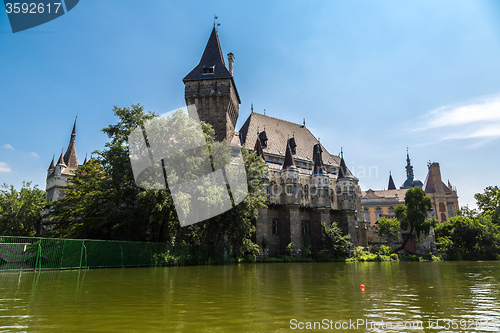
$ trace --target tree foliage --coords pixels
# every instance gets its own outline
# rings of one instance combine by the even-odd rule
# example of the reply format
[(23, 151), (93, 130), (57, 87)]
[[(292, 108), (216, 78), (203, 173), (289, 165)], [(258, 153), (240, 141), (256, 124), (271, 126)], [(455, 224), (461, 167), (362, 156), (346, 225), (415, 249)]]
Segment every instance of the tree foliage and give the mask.
[(478, 208), (483, 212), (483, 214), (491, 216), (492, 222), (500, 225), (500, 188), (497, 186), (488, 186), (484, 191), (484, 193), (479, 193), (475, 194), (475, 198), (477, 203)]
[(395, 215), (397, 220), (399, 220), (402, 230), (408, 230), (408, 232), (403, 239), (403, 243), (396, 251), (403, 250), (408, 242), (413, 237), (414, 233), (419, 240), (422, 235), (427, 235), (430, 233), (431, 227), (435, 226), (436, 221), (428, 219), (428, 215), (433, 206), (431, 200), (420, 187), (413, 187), (406, 192), (405, 197), (405, 205), (398, 205), (395, 209)]
[(389, 218), (381, 217), (377, 222), (378, 226), (377, 233), (380, 237), (385, 237), (393, 239), (398, 239), (400, 236), (400, 227), (401, 229), (400, 221), (394, 218)]
[(450, 219), (437, 226), (435, 230), (437, 247), (445, 254), (447, 259), (454, 260), (488, 260), (500, 258), (500, 231), (498, 226), (491, 221), (491, 216), (485, 215), (473, 218), (461, 216), (457, 216)]
[(7, 236), (35, 236), (39, 234), (40, 225), (45, 205), (45, 191), (41, 190), (36, 186), (32, 187), (30, 182), (23, 182), (22, 188), (18, 191), (11, 185), (3, 184), (0, 191), (0, 235)]
[[(132, 105), (125, 108), (113, 108), (119, 122), (103, 129), (110, 139), (106, 144), (104, 150), (96, 152), (98, 157), (86, 165), (79, 168), (69, 186), (64, 189), (66, 195), (64, 199), (55, 203), (51, 215), (54, 235), (60, 237), (111, 239), (168, 242), (183, 244), (213, 245), (237, 255), (255, 251), (256, 245), (250, 241), (255, 228), (252, 222), (256, 219), (258, 208), (265, 207), (265, 198), (261, 180), (265, 171), (265, 163), (259, 156), (242, 149), (242, 156), (248, 178), (248, 196), (234, 208), (202, 222), (182, 228), (179, 222), (168, 183), (180, 177), (186, 179), (195, 177), (200, 174), (200, 162), (196, 156), (181, 156), (181, 151), (176, 158), (183, 158), (187, 161), (181, 171), (165, 167), (168, 181), (166, 189), (144, 189), (136, 185), (129, 157), (131, 142), (127, 141), (132, 131), (138, 127), (144, 128), (144, 124), (152, 119), (157, 119), (155, 113), (146, 113), (141, 105)], [(169, 123), (160, 121), (156, 122), (154, 127), (148, 127), (148, 136), (153, 131), (168, 130), (164, 126), (174, 126), (186, 140), (191, 140), (189, 133), (192, 120), (182, 110), (172, 114)], [(214, 142), (214, 132), (210, 125), (202, 122), (203, 134), (214, 162), (222, 155), (229, 156), (229, 146)], [(143, 174), (145, 181), (157, 179), (154, 169)], [(203, 193), (206, 200), (218, 200), (217, 193)], [(200, 186), (199, 191), (207, 190)]]
[(324, 243), (324, 247), (329, 255), (334, 258), (346, 258), (349, 253), (349, 249), (352, 244), (349, 240), (350, 236), (343, 233), (337, 222), (333, 222), (331, 225), (327, 225), (325, 222), (321, 222), (322, 227), (324, 235), (323, 241)]
[(479, 193), (475, 195), (479, 211), (464, 207), (459, 211), (459, 215), (437, 226), (435, 230), (436, 240), (436, 245), (448, 260), (488, 260), (500, 258), (500, 225), (499, 221), (500, 189), (496, 186), (490, 186), (485, 189), (484, 193)]

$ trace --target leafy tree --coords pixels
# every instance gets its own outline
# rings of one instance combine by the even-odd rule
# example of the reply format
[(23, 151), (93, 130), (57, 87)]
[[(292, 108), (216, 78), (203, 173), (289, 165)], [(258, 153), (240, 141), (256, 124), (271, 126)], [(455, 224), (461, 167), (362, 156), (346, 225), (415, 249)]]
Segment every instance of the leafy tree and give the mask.
[(327, 225), (325, 222), (321, 222), (323, 232), (325, 236), (323, 240), (324, 244), (324, 247), (328, 253), (330, 255), (334, 258), (346, 258), (348, 255), (350, 246), (353, 244), (349, 240), (350, 236), (343, 233), (337, 222), (333, 222), (331, 225)]
[(486, 214), (491, 216), (493, 222), (500, 225), (500, 188), (497, 186), (488, 186), (483, 193), (479, 193), (475, 194), (475, 198), (478, 206), (481, 211)]
[(23, 182), (22, 188), (18, 191), (11, 185), (3, 184), (0, 191), (0, 235), (7, 236), (35, 236), (39, 234), (43, 211), (46, 203), (45, 200), (46, 195), (45, 191), (41, 190), (36, 186), (32, 187), (30, 182)]
[(400, 236), (400, 228), (401, 228), (399, 220), (392, 218), (389, 219), (384, 217), (382, 217), (377, 221), (378, 227), (377, 232), (377, 236), (390, 238), (395, 240), (399, 238)]
[(405, 230), (409, 230), (407, 235), (403, 238), (403, 243), (396, 251), (396, 252), (404, 249), (406, 245), (413, 235), (416, 234), (417, 239), (420, 239), (421, 235), (429, 235), (431, 227), (435, 226), (436, 222), (435, 220), (428, 220), (427, 217), (432, 207), (432, 203), (430, 198), (426, 194), (420, 187), (413, 187), (406, 192), (405, 197), (405, 205), (398, 205), (395, 209), (395, 214), (401, 225), (401, 229)]
[(474, 217), (457, 216), (436, 226), (435, 233), (437, 241), (436, 242), (437, 246), (445, 255), (447, 259), (454, 260), (479, 260), (498, 259), (500, 254), (500, 231), (498, 226), (491, 221), (491, 216), (485, 215)]
[[(148, 123), (148, 136), (162, 138), (158, 133), (175, 128), (178, 138), (165, 138), (174, 142), (194, 140), (192, 126), (199, 126), (181, 111), (177, 111), (170, 117), (168, 122), (156, 117), (155, 113), (146, 113), (141, 105), (132, 105), (126, 108), (113, 108), (119, 122), (103, 129), (110, 139), (103, 151), (97, 152), (98, 156), (95, 162), (79, 168), (69, 186), (64, 190), (66, 194), (65, 198), (54, 205), (52, 215), (53, 233), (60, 237), (68, 237), (133, 240), (212, 245), (236, 255), (255, 252), (257, 247), (250, 239), (255, 230), (254, 222), (259, 208), (264, 207), (265, 197), (261, 180), (265, 171), (265, 163), (259, 156), (242, 149), (242, 157), (248, 177), (248, 196), (234, 208), (203, 222), (181, 228), (169, 188), (163, 189), (144, 189), (136, 185), (129, 156), (131, 151), (138, 143), (133, 140), (128, 140), (133, 130), (139, 127), (143, 128), (147, 121), (156, 120)], [(148, 182), (154, 188), (160, 188), (154, 179), (163, 179), (163, 169), (167, 174), (168, 184), (180, 179), (192, 179), (203, 173), (202, 163), (196, 155), (191, 156), (181, 150), (173, 158), (186, 160), (181, 171), (168, 167), (170, 160), (163, 160), (156, 165), (157, 168), (150, 168), (139, 175), (140, 182)], [(203, 135), (211, 155), (213, 164), (228, 164), (229, 148), (226, 144), (214, 142), (214, 132), (210, 125), (202, 122)], [(219, 194), (220, 188), (200, 186), (196, 189), (203, 198), (217, 203), (220, 198)], [(236, 195), (235, 189), (230, 189), (230, 195)]]

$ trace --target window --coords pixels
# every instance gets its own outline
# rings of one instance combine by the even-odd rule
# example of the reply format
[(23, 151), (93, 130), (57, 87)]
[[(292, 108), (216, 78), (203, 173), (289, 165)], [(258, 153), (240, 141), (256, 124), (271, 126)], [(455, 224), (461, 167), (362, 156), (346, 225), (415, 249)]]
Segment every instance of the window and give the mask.
[(273, 221), (272, 219), (272, 234), (274, 235), (278, 235), (278, 220), (274, 219)]
[(376, 221), (378, 221), (380, 219), (382, 212), (380, 208), (377, 208), (376, 211)]
[(450, 218), (454, 216), (453, 211), (453, 205), (448, 205), (448, 214)]
[(389, 210), (389, 216), (391, 217), (395, 217), (395, 211), (393, 207), (390, 207)]
[(275, 195), (277, 194), (277, 186), (275, 182), (271, 182), (270, 185), (270, 194), (274, 196)]
[(370, 212), (367, 210), (365, 210), (364, 213), (364, 220), (370, 223)]
[(305, 185), (304, 190), (304, 194), (305, 198), (308, 198), (309, 196), (309, 186), (307, 185)]
[(214, 67), (216, 66), (204, 66), (203, 69), (203, 75), (210, 74), (214, 74)]
[(309, 221), (302, 221), (302, 236), (309, 235)]
[(293, 192), (293, 186), (291, 185), (287, 185), (286, 188), (287, 195), (288, 193), (289, 195), (293, 194), (294, 190)]
[(431, 210), (430, 214), (432, 219), (433, 218), (435, 217), (434, 207), (432, 207)]

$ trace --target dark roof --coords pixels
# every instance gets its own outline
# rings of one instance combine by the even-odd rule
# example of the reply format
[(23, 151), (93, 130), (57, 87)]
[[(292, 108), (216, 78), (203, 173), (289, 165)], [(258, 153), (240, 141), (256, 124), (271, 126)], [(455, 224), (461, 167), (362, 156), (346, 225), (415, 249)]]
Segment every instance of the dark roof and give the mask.
[(322, 151), (321, 144), (317, 143), (314, 147), (313, 156), (314, 164), (313, 173), (314, 175), (319, 174), (326, 174), (326, 172), (322, 159)]
[(264, 160), (264, 161), (266, 160), (265, 157), (262, 145), (260, 138), (260, 136), (257, 136), (257, 139), (254, 147), (254, 151), (256, 151), (257, 155), (262, 157)]
[[(294, 159), (298, 159), (313, 162), (313, 156), (314, 146), (319, 142), (307, 127), (298, 124), (253, 112), (244, 123), (240, 130), (240, 135), (241, 143), (246, 145), (248, 150), (256, 140), (258, 128), (261, 131), (265, 130), (266, 135), (268, 139), (266, 148), (262, 149), (269, 158), (269, 154), (284, 156), (286, 151), (284, 146), (290, 136), (292, 135), (297, 146)], [(339, 156), (333, 155), (326, 150), (324, 146), (320, 145), (322, 149), (322, 161), (324, 165), (339, 166), (340, 162)]]
[[(225, 65), (223, 56), (217, 32), (214, 26), (209, 39), (201, 59), (199, 63), (189, 74), (184, 77), (183, 81), (194, 80), (206, 79), (223, 78), (232, 78), (232, 76), (228, 70)], [(215, 65), (213, 74), (203, 74), (203, 67), (211, 67)]]
[(342, 155), (339, 167), (339, 171), (338, 174), (337, 179), (348, 178), (355, 178), (347, 167), (344, 160), (343, 156)]
[(292, 152), (290, 144), (290, 140), (287, 140), (287, 144), (286, 149), (285, 158), (284, 162), (282, 166), (282, 170), (288, 169), (292, 169), (296, 168), (292, 154)]
[(63, 155), (62, 152), (57, 163), (57, 165), (63, 165), (65, 167), (67, 166), (64, 161)]
[(54, 159), (54, 155), (52, 159), (52, 160), (48, 169), (48, 170), (52, 170), (55, 169)]
[(71, 169), (77, 169), (79, 164), (78, 165), (78, 160), (76, 152), (75, 144), (76, 134), (76, 119), (73, 127), (69, 144), (67, 150), (64, 155), (64, 162), (67, 167)]
[(388, 186), (388, 190), (395, 190), (396, 188), (396, 187), (391, 174), (390, 174)]

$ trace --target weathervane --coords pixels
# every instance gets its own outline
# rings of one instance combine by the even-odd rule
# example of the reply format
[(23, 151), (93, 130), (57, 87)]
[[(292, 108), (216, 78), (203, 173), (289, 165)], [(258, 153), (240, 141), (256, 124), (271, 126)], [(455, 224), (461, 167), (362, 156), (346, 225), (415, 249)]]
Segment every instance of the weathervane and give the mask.
[(222, 24), (218, 23), (217, 24), (218, 15), (217, 17), (214, 13), (214, 29), (215, 27), (218, 32), (218, 29), (216, 27), (218, 27)]

